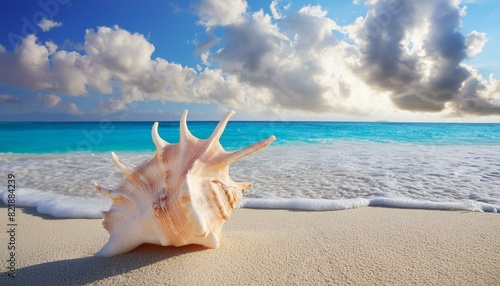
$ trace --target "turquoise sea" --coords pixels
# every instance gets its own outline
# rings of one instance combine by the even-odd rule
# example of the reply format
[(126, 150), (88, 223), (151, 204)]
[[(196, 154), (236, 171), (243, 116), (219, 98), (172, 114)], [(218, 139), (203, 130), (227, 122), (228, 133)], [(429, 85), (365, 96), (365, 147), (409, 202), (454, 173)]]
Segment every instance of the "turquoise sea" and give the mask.
[[(349, 142), (398, 143), (408, 143), (428, 145), (500, 145), (500, 124), (466, 124), (432, 123), (338, 122), (238, 122), (233, 121), (228, 124), (221, 140), (222, 145), (229, 150), (243, 147), (272, 135), (276, 136), (278, 140), (273, 145), (329, 144), (342, 141)], [(0, 133), (2, 137), (0, 144), (0, 153), (34, 153), (93, 152), (122, 151), (153, 151), (154, 147), (150, 138), (151, 127), (154, 122), (79, 122), (75, 123), (51, 122), (16, 122), (14, 123), (0, 123)], [(166, 141), (174, 143), (178, 142), (179, 122), (160, 122), (159, 133)], [(208, 138), (218, 122), (189, 122), (190, 131), (199, 138)]]
[[(402, 123), (371, 122), (247, 122), (229, 121), (220, 143), (230, 152), (274, 135), (278, 138), (270, 147), (233, 164), (230, 171), (235, 180), (252, 182), (255, 186), (246, 191), (240, 207), (310, 210), (335, 210), (365, 206), (382, 206), (408, 208), (485, 211), (495, 212), (500, 209), (500, 124)], [(94, 191), (93, 182), (97, 181), (102, 186), (115, 187), (122, 176), (112, 163), (110, 152), (115, 151), (123, 161), (137, 165), (152, 156), (154, 148), (151, 138), (152, 122), (82, 122), (72, 123), (26, 122), (0, 123), (0, 173), (5, 179), (8, 174), (15, 174), (19, 206), (35, 206), (39, 212), (61, 217), (101, 217), (100, 211), (108, 209), (110, 202)], [(160, 122), (159, 134), (171, 144), (179, 141), (179, 122)], [(218, 122), (188, 122), (189, 130), (200, 139), (208, 138)]]

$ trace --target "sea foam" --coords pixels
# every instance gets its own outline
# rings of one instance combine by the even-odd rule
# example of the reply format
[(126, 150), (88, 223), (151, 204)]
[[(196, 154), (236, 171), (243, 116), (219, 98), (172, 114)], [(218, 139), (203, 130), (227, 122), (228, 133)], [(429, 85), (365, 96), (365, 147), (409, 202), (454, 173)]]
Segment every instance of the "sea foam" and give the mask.
[[(63, 195), (32, 189), (25, 189), (21, 188), (16, 190), (15, 195), (15, 207), (34, 207), (39, 214), (44, 214), (60, 218), (88, 218), (93, 219), (102, 218), (102, 211), (110, 209), (111, 201), (104, 198), (89, 198)], [(0, 194), (4, 204), (8, 205), (8, 192), (6, 190)]]
[[(362, 198), (333, 200), (302, 198), (243, 198), (236, 208), (267, 209), (278, 209), (302, 211), (334, 211), (359, 208), (369, 206), (437, 210), (454, 210), (482, 212), (497, 212), (500, 207), (489, 204), (481, 203), (472, 201), (460, 202), (435, 202), (409, 199), (405, 198), (382, 198), (366, 199)], [(16, 207), (34, 207), (38, 213), (48, 215), (59, 218), (80, 218), (97, 219), (102, 218), (102, 211), (107, 211), (111, 205), (111, 200), (104, 198), (90, 198), (69, 196), (57, 194), (31, 189), (20, 189), (16, 191)], [(7, 204), (7, 192), (3, 191), (0, 196), (5, 204)]]
[[(254, 155), (245, 158), (231, 165), (230, 174), (235, 181), (253, 182), (253, 187), (245, 192), (239, 207), (317, 211), (351, 209), (365, 206), (497, 212), (500, 208), (500, 175), (500, 146), (453, 145), (442, 146), (396, 143), (339, 142), (325, 145), (317, 144), (294, 146), (272, 146)], [(8, 173), (16, 176), (16, 206), (36, 207), (38, 212), (59, 217), (76, 217), (97, 218), (102, 216), (100, 212), (108, 209), (112, 202), (94, 190), (93, 183), (97, 182), (104, 187), (116, 188), (123, 174), (113, 165), (110, 153), (94, 153), (85, 152), (57, 154), (0, 154), (0, 175), (6, 178)], [(118, 152), (124, 162), (138, 165), (152, 156), (153, 152)], [(3, 196), (5, 202), (6, 195), (4, 191)]]

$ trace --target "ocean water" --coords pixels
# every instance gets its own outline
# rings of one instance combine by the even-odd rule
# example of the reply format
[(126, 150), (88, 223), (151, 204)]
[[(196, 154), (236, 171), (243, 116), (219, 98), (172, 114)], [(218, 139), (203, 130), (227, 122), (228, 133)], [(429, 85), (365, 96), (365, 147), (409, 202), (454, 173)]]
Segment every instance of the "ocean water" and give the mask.
[[(500, 210), (500, 124), (373, 123), (325, 122), (229, 122), (220, 141), (227, 151), (237, 150), (274, 134), (278, 139), (270, 146), (231, 165), (230, 174), (234, 180), (253, 182), (253, 187), (245, 192), (239, 207), (319, 211), (338, 210), (367, 206), (496, 212)], [(101, 211), (109, 209), (111, 201), (94, 191), (93, 182), (105, 187), (116, 187), (121, 178), (121, 173), (112, 163), (110, 152), (115, 151), (124, 162), (137, 165), (153, 156), (154, 145), (151, 140), (151, 122), (117, 123), (113, 122), (89, 123), (0, 123), (0, 173), (7, 187), (7, 174), (14, 174), (16, 182), (16, 206), (36, 207), (39, 213), (66, 218), (78, 217), (101, 218)], [(218, 122), (187, 122), (191, 132), (202, 140), (209, 137)], [(177, 143), (179, 134), (179, 122), (160, 122), (159, 134), (170, 143)], [(7, 202), (5, 187), (0, 196)]]

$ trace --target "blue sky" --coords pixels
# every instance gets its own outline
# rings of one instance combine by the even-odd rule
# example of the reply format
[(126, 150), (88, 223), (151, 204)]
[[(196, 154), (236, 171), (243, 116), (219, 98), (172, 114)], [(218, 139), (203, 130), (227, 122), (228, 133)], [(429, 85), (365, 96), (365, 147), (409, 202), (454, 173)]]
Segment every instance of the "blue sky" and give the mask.
[(500, 60), (495, 51), (500, 50), (500, 2), (491, 0), (475, 1), (441, 0), (272, 1), (216, 0), (186, 1), (98, 1), (52, 0), (30, 1), (0, 0), (0, 120), (61, 120), (177, 120), (183, 109), (189, 109), (191, 118), (197, 120), (213, 120), (230, 110), (237, 110), (236, 120), (358, 120), (488, 122), (500, 122)]

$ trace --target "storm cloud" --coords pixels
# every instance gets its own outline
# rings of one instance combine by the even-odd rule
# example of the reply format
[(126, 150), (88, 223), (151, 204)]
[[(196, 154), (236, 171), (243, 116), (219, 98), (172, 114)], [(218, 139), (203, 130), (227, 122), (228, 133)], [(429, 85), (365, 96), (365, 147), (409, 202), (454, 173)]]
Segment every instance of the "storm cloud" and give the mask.
[(493, 99), (498, 96), (498, 91), (488, 91), (488, 84), (482, 78), (463, 62), (467, 57), (479, 53), (486, 41), (486, 35), (475, 31), (467, 35), (460, 33), (461, 19), (465, 12), (456, 5), (456, 1), (438, 0), (411, 1), (407, 0), (380, 0), (367, 2), (370, 8), (366, 18), (359, 20), (353, 28), (352, 38), (360, 49), (360, 56), (353, 68), (368, 85), (390, 92), (391, 101), (398, 107), (405, 110), (425, 112), (439, 112), (449, 108), (455, 114), (468, 114), (481, 115), (500, 114), (500, 106), (494, 104)]

